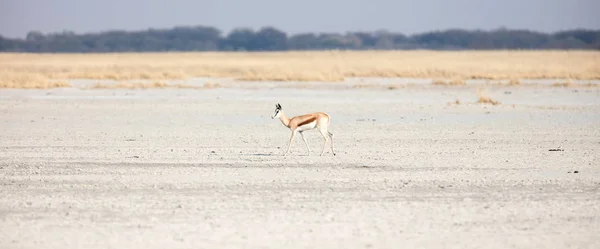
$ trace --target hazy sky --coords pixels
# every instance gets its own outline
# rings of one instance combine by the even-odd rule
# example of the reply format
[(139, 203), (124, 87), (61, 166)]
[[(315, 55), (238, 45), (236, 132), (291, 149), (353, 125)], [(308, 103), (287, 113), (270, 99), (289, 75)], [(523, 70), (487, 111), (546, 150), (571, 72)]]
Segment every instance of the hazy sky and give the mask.
[(370, 0), (304, 0), (296, 1), (274, 0), (167, 0), (160, 1), (144, 0), (0, 0), (0, 35), (7, 37), (24, 37), (28, 31), (37, 30), (45, 33), (68, 30), (78, 33), (111, 30), (137, 30), (151, 28), (167, 28), (179, 25), (191, 26), (196, 25), (214, 26), (226, 33), (236, 27), (247, 27), (257, 29), (264, 26), (272, 26), (292, 34), (302, 32), (325, 32), (372, 31), (381, 29), (408, 34), (450, 28), (479, 29), (493, 29), (503, 26), (507, 28), (523, 28), (546, 32), (575, 28), (587, 28), (600, 29), (600, 19), (597, 14), (600, 9), (600, 0)]

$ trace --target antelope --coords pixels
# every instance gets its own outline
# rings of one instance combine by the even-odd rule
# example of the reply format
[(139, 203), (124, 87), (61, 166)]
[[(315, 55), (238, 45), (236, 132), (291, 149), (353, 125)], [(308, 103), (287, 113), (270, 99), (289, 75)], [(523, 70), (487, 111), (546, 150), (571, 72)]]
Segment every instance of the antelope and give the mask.
[(324, 145), (320, 157), (324, 154), (327, 144), (328, 137), (331, 141), (331, 150), (333, 155), (335, 156), (334, 147), (333, 134), (327, 130), (330, 120), (330, 116), (326, 113), (322, 112), (318, 112), (292, 117), (291, 119), (286, 116), (282, 109), (281, 105), (278, 103), (274, 112), (271, 118), (279, 118), (283, 125), (287, 127), (291, 130), (291, 135), (288, 147), (284, 153), (284, 157), (289, 152), (292, 143), (297, 133), (300, 133), (301, 136), (306, 145), (308, 151), (308, 155), (310, 155), (310, 148), (305, 137), (303, 132), (317, 128), (324, 138)]

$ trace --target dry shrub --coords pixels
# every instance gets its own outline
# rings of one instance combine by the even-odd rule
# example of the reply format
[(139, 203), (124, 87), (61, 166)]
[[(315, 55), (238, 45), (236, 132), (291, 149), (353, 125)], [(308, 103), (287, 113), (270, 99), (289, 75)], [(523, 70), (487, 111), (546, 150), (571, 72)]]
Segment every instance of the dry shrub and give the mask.
[(446, 85), (447, 83), (446, 81), (438, 79), (436, 79), (431, 83), (434, 85)]
[(484, 104), (488, 104), (497, 105), (502, 104), (498, 101), (494, 100), (485, 93), (483, 91), (479, 90), (477, 91), (478, 97), (478, 102), (476, 103)]
[(501, 102), (491, 99), (489, 96), (481, 95), (479, 97), (478, 103), (489, 104), (495, 105), (499, 105), (500, 103)]

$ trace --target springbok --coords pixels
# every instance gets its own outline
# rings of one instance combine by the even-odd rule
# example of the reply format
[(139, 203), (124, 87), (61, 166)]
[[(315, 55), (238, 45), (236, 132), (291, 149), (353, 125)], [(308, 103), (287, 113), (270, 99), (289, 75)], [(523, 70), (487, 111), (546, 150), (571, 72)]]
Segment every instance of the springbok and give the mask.
[(310, 149), (306, 139), (303, 133), (304, 131), (311, 130), (317, 128), (325, 139), (322, 151), (320, 155), (321, 157), (324, 154), (327, 144), (328, 137), (331, 139), (331, 150), (333, 155), (335, 156), (334, 147), (333, 134), (328, 131), (328, 127), (330, 120), (329, 114), (322, 112), (318, 112), (292, 117), (291, 119), (286, 116), (282, 109), (281, 105), (278, 103), (274, 112), (271, 118), (279, 118), (284, 126), (288, 127), (292, 131), (288, 147), (284, 154), (284, 156), (289, 152), (292, 143), (295, 137), (296, 133), (300, 133), (301, 136), (306, 145), (308, 151), (308, 155), (310, 155)]

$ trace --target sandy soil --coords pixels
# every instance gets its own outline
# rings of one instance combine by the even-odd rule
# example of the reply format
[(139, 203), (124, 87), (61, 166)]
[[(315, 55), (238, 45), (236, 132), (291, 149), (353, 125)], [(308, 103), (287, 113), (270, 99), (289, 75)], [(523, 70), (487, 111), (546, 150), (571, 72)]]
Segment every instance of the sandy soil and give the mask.
[[(477, 96), (473, 88), (440, 88), (374, 89), (305, 89), (113, 90), (56, 89), (52, 90), (0, 90), (0, 248), (477, 248), (600, 248), (600, 90), (561, 88), (491, 88), (488, 93), (503, 104), (496, 106), (476, 104)], [(291, 116), (313, 111), (327, 111), (332, 117), (331, 132), (335, 134), (337, 155), (318, 156), (323, 142), (317, 131), (306, 134), (313, 153), (308, 157), (302, 139), (297, 138), (288, 157), (281, 156), (289, 138), (289, 131), (270, 116), (277, 101)], [(461, 99), (461, 105), (448, 105), (457, 99)]]

